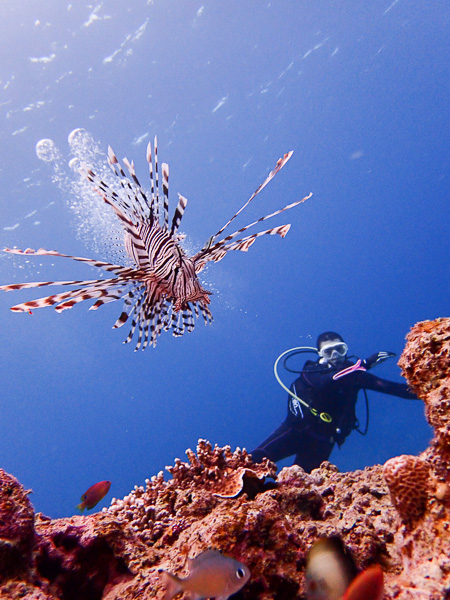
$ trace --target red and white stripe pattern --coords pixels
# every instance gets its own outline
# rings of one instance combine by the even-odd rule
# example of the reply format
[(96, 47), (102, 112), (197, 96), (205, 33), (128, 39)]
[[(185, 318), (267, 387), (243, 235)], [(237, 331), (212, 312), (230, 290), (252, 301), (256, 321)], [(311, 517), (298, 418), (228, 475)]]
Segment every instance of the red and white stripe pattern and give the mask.
[(29, 312), (33, 309), (49, 306), (60, 312), (86, 300), (96, 300), (90, 309), (94, 310), (106, 303), (123, 299), (123, 310), (113, 327), (118, 328), (131, 319), (130, 333), (124, 343), (131, 341), (137, 329), (136, 350), (155, 344), (162, 331), (172, 330), (173, 335), (180, 336), (186, 331), (192, 331), (200, 312), (208, 325), (213, 319), (209, 306), (211, 292), (203, 288), (197, 276), (209, 261), (219, 262), (230, 250), (247, 251), (257, 238), (266, 235), (286, 235), (291, 225), (278, 226), (235, 240), (238, 236), (250, 228), (307, 200), (311, 194), (255, 221), (218, 241), (218, 237), (291, 158), (292, 151), (280, 158), (273, 170), (242, 207), (194, 256), (189, 257), (181, 245), (178, 230), (188, 200), (180, 195), (169, 227), (169, 167), (164, 162), (161, 166), (162, 178), (162, 199), (159, 188), (157, 141), (155, 137), (153, 152), (149, 142), (147, 150), (151, 188), (149, 195), (142, 187), (137, 179), (133, 162), (122, 160), (128, 172), (127, 176), (112, 149), (108, 148), (108, 163), (119, 180), (120, 190), (115, 190), (87, 167), (84, 173), (106, 204), (110, 206), (120, 220), (124, 230), (124, 247), (135, 266), (126, 267), (92, 259), (72, 256), (54, 251), (10, 248), (4, 250), (9, 253), (23, 255), (48, 255), (69, 258), (105, 270), (115, 277), (96, 280), (33, 282), (0, 286), (0, 290), (9, 291), (53, 285), (75, 286), (75, 289), (15, 305), (10, 309), (17, 312)]

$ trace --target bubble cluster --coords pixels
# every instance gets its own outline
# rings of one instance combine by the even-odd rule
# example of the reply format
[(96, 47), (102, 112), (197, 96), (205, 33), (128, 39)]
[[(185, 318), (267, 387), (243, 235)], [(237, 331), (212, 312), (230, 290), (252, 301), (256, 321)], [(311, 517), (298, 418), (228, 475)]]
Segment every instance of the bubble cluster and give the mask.
[(117, 218), (111, 209), (102, 202), (101, 198), (86, 178), (84, 172), (87, 167), (91, 168), (112, 188), (117, 187), (118, 184), (108, 167), (105, 154), (89, 132), (82, 128), (75, 128), (68, 136), (68, 141), (71, 157), (66, 159), (53, 140), (46, 138), (39, 141), (36, 146), (36, 154), (39, 159), (46, 163), (50, 164), (53, 170), (52, 179), (61, 191), (63, 198), (71, 212), (75, 217), (75, 224), (77, 231), (77, 237), (83, 241), (87, 247), (107, 260), (128, 264), (129, 260), (124, 249), (123, 240), (123, 230)]

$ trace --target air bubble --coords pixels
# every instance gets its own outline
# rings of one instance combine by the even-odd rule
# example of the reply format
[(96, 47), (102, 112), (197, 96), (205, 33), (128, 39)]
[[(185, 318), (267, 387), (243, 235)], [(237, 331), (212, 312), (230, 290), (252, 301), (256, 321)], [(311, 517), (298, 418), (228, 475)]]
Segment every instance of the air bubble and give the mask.
[(54, 142), (50, 139), (45, 138), (36, 143), (36, 154), (39, 159), (48, 162), (52, 162), (56, 160), (61, 156), (59, 151)]
[(74, 172), (78, 173), (81, 167), (81, 162), (78, 157), (74, 157), (69, 161), (68, 165)]
[(85, 141), (86, 137), (91, 137), (87, 133), (85, 129), (81, 128), (77, 128), (73, 130), (69, 134), (68, 138), (68, 142), (70, 146), (76, 145), (80, 145), (84, 144), (84, 139)]

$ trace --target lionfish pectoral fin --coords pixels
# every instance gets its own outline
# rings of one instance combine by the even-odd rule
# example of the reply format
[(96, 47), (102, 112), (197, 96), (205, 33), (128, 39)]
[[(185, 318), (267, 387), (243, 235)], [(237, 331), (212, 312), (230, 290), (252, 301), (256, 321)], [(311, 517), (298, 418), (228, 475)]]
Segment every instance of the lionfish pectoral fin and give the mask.
[(258, 187), (255, 191), (247, 201), (231, 218), (217, 233), (210, 238), (211, 242), (210, 241), (211, 246), (214, 241), (231, 223), (248, 205), (256, 196), (273, 178), (283, 167), (288, 161), (291, 157), (294, 151), (290, 151), (282, 156), (284, 157), (279, 158), (273, 170), (269, 174), (265, 180)]
[(36, 250), (29, 248), (22, 250), (16, 247), (12, 248), (4, 248), (3, 251), (11, 254), (24, 255), (45, 255), (64, 256), (55, 251), (47, 250), (40, 248)]
[(227, 236), (214, 244), (205, 250), (201, 250), (193, 257), (196, 273), (200, 272), (205, 266), (208, 261), (212, 261), (217, 262), (223, 259), (227, 252), (235, 250), (248, 251), (255, 239), (264, 235), (279, 235), (284, 239), (290, 228), (290, 224), (281, 225), (240, 239), (241, 240), (231, 241), (237, 236), (255, 225), (281, 213), (294, 207), (308, 200), (312, 196), (312, 192), (305, 197), (290, 204), (276, 211), (257, 220)]
[[(5, 248), (4, 251), (11, 254), (24, 255), (34, 255), (39, 256), (46, 255), (67, 258), (90, 265), (121, 276), (125, 276), (130, 274), (134, 271), (132, 268), (97, 260), (60, 253), (56, 251), (40, 248), (36, 250), (29, 248), (22, 250), (18, 248)], [(55, 283), (60, 284), (60, 282), (51, 282), (47, 285), (52, 285)]]
[(205, 251), (209, 250), (212, 246), (214, 242), (214, 236), (211, 236), (204, 245), (201, 250), (201, 251)]

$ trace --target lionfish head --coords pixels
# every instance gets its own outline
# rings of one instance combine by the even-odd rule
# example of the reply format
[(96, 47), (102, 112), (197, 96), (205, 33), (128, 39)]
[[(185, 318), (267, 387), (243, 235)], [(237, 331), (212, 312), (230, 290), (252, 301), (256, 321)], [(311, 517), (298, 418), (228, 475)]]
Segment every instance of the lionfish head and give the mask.
[(202, 306), (206, 306), (211, 303), (209, 297), (213, 293), (203, 288), (197, 278), (195, 278), (188, 280), (184, 290), (179, 290), (180, 292), (174, 300), (174, 310), (177, 312), (181, 310), (186, 310), (189, 306), (189, 302), (199, 302)]

